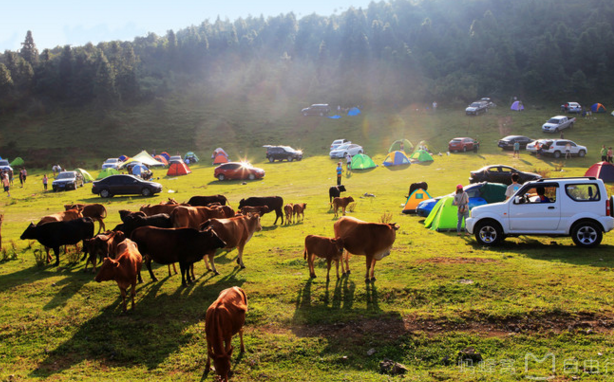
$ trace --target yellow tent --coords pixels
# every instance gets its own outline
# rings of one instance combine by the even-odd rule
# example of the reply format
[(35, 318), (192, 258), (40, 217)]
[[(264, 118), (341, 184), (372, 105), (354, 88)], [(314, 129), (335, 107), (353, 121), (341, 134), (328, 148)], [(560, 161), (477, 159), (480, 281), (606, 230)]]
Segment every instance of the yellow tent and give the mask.
[(411, 195), (409, 196), (402, 212), (406, 214), (416, 213), (417, 207), (419, 203), (425, 200), (432, 199), (428, 192), (420, 188), (413, 191)]

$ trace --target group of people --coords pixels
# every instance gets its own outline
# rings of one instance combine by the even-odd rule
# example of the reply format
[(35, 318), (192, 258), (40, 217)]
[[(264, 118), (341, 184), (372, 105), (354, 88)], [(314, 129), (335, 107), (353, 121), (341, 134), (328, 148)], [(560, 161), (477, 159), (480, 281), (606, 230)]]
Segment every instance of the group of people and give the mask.
[(610, 147), (606, 149), (606, 145), (602, 145), (601, 154), (601, 161), (605, 161), (611, 163), (613, 163), (613, 154), (614, 156), (613, 150), (611, 146)]
[[(1, 175), (2, 179), (2, 183), (4, 190), (7, 194), (8, 197), (10, 197), (10, 188), (13, 184), (14, 179), (14, 174), (12, 169), (5, 169)], [(19, 178), (21, 187), (23, 188), (26, 181), (27, 175), (27, 170), (23, 166), (19, 172)]]

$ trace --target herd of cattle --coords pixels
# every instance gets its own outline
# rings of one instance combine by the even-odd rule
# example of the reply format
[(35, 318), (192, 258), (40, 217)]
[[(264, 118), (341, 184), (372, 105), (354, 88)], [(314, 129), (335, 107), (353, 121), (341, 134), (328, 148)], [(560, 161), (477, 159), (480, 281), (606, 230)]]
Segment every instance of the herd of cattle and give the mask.
[[(119, 210), (122, 223), (107, 232), (104, 220), (107, 216), (106, 208), (100, 204), (77, 204), (65, 205), (65, 211), (44, 217), (36, 224), (31, 223), (21, 236), (21, 240), (36, 240), (47, 249), (47, 263), (52, 262), (48, 249), (53, 249), (56, 259), (55, 266), (59, 265), (60, 247), (82, 242), (86, 272), (90, 263), (95, 274), (98, 259), (103, 262), (95, 278), (97, 282), (115, 280), (121, 292), (123, 312), (127, 310), (127, 289), (131, 286), (131, 303), (134, 310), (136, 282), (142, 282), (141, 268), (144, 261), (153, 282), (157, 280), (151, 268), (151, 262), (168, 265), (169, 276), (175, 263), (179, 263), (183, 285), (194, 281), (194, 263), (203, 259), (208, 270), (219, 274), (214, 263), (214, 256), (222, 250), (238, 249), (237, 264), (244, 269), (243, 254), (245, 246), (256, 232), (261, 231), (261, 216), (269, 212), (276, 211), (275, 225), (281, 217), (281, 224), (295, 222), (304, 219), (305, 203), (284, 204), (282, 196), (252, 197), (240, 200), (239, 211), (235, 212), (224, 195), (193, 196), (187, 203), (178, 203), (172, 199), (157, 205), (144, 205), (137, 211)], [(371, 223), (344, 216), (334, 223), (334, 239), (310, 234), (305, 239), (304, 257), (308, 262), (310, 277), (315, 278), (314, 264), (315, 256), (326, 259), (328, 267), (327, 276), (328, 281), (332, 261), (336, 263), (338, 279), (340, 262), (343, 274), (349, 274), (349, 255), (366, 256), (366, 282), (375, 281), (374, 273), (375, 263), (389, 254), (399, 227), (395, 224)], [(231, 336), (242, 330), (247, 308), (247, 298), (244, 291), (236, 287), (223, 291), (207, 312), (206, 325), (208, 348), (207, 370), (212, 357), (217, 371), (225, 381), (230, 368)], [(346, 207), (355, 200), (351, 197), (339, 197), (345, 189), (342, 185), (329, 188), (329, 197), (336, 216), (339, 208), (345, 213)], [(95, 222), (99, 222), (99, 232), (95, 235)]]

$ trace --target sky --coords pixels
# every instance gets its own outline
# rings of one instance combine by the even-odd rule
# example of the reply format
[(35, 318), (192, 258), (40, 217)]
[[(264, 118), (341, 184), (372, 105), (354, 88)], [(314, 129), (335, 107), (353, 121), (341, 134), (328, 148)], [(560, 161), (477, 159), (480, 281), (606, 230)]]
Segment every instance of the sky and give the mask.
[(298, 1), (266, 0), (262, 1), (250, 0), (151, 0), (147, 1), (123, 0), (88, 1), (80, 0), (36, 0), (26, 1), (8, 0), (2, 5), (3, 17), (0, 26), (0, 53), (6, 50), (19, 51), (29, 29), (32, 33), (35, 43), (40, 53), (44, 49), (63, 45), (82, 46), (89, 42), (96, 44), (103, 41), (131, 41), (136, 37), (145, 36), (151, 31), (161, 36), (171, 29), (175, 31), (199, 24), (207, 19), (213, 22), (218, 17), (233, 21), (241, 17), (265, 15), (265, 17), (294, 12), (297, 19), (313, 13), (324, 16), (341, 13), (351, 7), (366, 9), (371, 0), (316, 0)]

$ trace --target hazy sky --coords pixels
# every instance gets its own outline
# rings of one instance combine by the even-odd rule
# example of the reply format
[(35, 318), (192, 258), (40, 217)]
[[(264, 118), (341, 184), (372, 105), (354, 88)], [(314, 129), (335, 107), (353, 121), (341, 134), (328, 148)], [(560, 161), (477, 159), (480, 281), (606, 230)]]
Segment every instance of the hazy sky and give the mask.
[(192, 25), (197, 25), (207, 19), (213, 21), (219, 16), (223, 19), (227, 18), (232, 21), (240, 17), (265, 15), (265, 17), (294, 12), (297, 18), (314, 13), (325, 16), (343, 12), (351, 6), (365, 9), (371, 0), (314, 0), (298, 1), (266, 0), (262, 1), (250, 0), (152, 0), (146, 1), (122, 0), (89, 1), (79, 0), (33, 0), (27, 1), (7, 0), (2, 3), (3, 16), (0, 25), (0, 52), (7, 50), (19, 50), (28, 30), (32, 31), (35, 44), (39, 50), (68, 44), (78, 46), (91, 42), (95, 44), (102, 41), (123, 40), (132, 41), (134, 37), (147, 35), (150, 31), (162, 36), (170, 29), (176, 31)]

